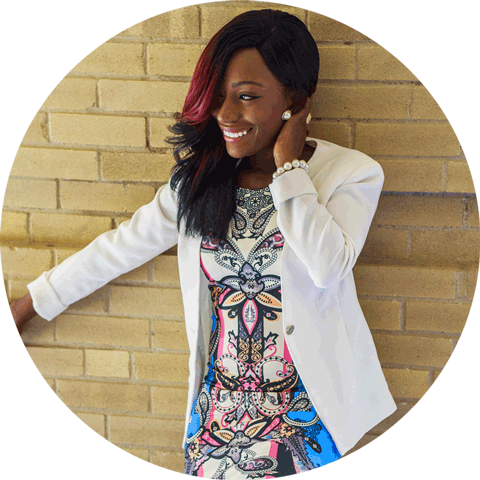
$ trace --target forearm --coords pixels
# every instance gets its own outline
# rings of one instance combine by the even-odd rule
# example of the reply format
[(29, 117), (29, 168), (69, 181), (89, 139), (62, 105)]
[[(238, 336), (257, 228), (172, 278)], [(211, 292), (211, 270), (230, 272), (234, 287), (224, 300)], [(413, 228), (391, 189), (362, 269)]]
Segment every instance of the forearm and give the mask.
[(14, 301), (10, 306), (13, 317), (20, 334), (21, 334), (23, 329), (27, 322), (37, 315), (37, 313), (34, 309), (32, 299), (29, 293), (27, 295), (20, 299)]

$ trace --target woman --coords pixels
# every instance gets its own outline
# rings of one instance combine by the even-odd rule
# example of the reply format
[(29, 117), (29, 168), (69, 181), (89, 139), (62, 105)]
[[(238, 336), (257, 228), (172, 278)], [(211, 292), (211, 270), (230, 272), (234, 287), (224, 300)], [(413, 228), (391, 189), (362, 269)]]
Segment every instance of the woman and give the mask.
[(143, 264), (178, 243), (178, 259), (190, 355), (189, 395), (184, 443), (186, 474), (213, 478), (276, 477), (307, 471), (335, 460), (353, 447), (363, 434), (397, 409), (383, 376), (371, 336), (356, 295), (352, 270), (365, 241), (383, 184), (383, 173), (378, 163), (359, 152), (307, 137), (307, 117), (316, 87), (319, 63), (317, 46), (304, 24), (292, 15), (280, 11), (266, 10), (243, 13), (220, 30), (207, 45), (196, 67), (183, 110), (172, 130), (176, 162), (170, 182), (158, 191), (154, 200), (137, 211), (131, 220), (97, 238), (91, 244), (27, 286), (31, 294), (11, 305), (19, 330), (37, 313), (48, 320), (116, 277)]

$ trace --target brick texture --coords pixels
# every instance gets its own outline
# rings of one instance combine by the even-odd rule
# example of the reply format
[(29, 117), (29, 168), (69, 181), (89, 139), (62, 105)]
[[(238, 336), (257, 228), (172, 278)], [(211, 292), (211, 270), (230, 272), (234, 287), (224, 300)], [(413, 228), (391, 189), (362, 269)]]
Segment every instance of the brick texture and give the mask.
[(156, 182), (166, 182), (169, 180), (171, 168), (174, 166), (175, 162), (172, 154), (134, 153), (103, 152), (101, 164), (102, 178), (106, 180), (131, 181)]
[(12, 175), (32, 177), (55, 178), (87, 180), (98, 180), (98, 168), (97, 153), (94, 151), (87, 151), (56, 149), (41, 148), (20, 148), (14, 162), (11, 173)]
[[(380, 163), (386, 176), (377, 211), (354, 273), (359, 301), (372, 333), (389, 387), (399, 407), (396, 413), (364, 435), (354, 451), (371, 442), (402, 418), (423, 395), (442, 370), (462, 332), (475, 292), (480, 251), (478, 207), (472, 178), (462, 148), (441, 108), (409, 69), (366, 35), (330, 18), (292, 6), (243, 0), (196, 5), (174, 10), (133, 25), (91, 52), (58, 82), (32, 120), (16, 156), (6, 192), (0, 235), (2, 268), (9, 302), (27, 294), (27, 284), (95, 239), (130, 218), (138, 207), (151, 201), (159, 187), (168, 182), (174, 162), (172, 145), (166, 142), (175, 112), (181, 111), (197, 59), (211, 36), (234, 16), (251, 9), (275, 8), (288, 11), (305, 21), (316, 42), (320, 56), (320, 71), (308, 135), (367, 153)], [(25, 328), (22, 337), (34, 362), (59, 397), (91, 428), (124, 450), (145, 460), (176, 471), (183, 472), (182, 440), (187, 396), (188, 348), (178, 270), (177, 251), (176, 247), (125, 274), (73, 305), (51, 322), (36, 316)]]

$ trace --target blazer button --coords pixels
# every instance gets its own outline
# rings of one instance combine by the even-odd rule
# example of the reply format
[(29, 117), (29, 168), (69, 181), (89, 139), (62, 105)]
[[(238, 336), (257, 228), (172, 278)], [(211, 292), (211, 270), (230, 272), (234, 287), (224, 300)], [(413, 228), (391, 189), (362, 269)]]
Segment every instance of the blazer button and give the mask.
[(287, 335), (291, 335), (292, 334), (294, 330), (294, 326), (293, 325), (289, 325), (288, 327), (287, 325), (286, 331)]

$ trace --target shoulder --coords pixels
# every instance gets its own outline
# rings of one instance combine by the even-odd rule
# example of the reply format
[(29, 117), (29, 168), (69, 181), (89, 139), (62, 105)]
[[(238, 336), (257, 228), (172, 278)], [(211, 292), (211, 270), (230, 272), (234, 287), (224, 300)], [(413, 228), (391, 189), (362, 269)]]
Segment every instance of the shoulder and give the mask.
[(340, 183), (351, 177), (376, 176), (384, 178), (383, 170), (379, 163), (364, 153), (357, 150), (344, 147), (324, 140), (308, 137), (307, 140), (311, 145), (316, 146), (315, 152), (309, 162), (309, 169), (314, 175), (319, 172), (328, 172), (329, 176), (338, 177)]

